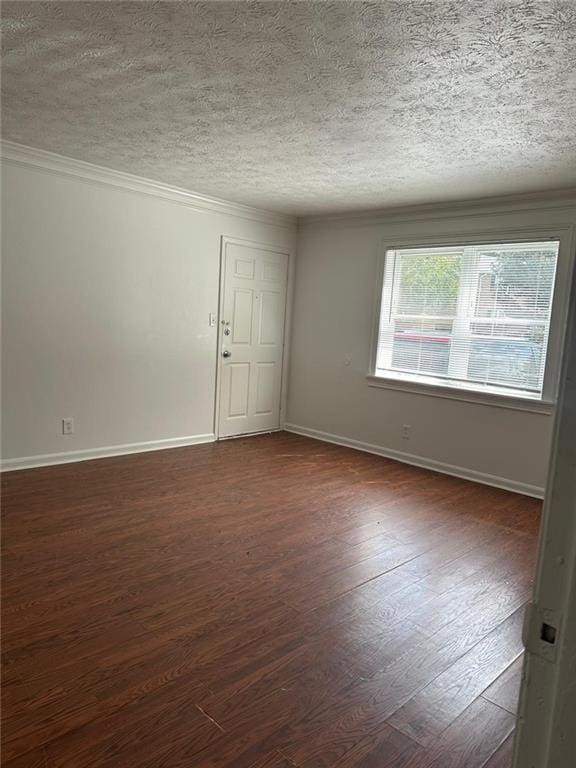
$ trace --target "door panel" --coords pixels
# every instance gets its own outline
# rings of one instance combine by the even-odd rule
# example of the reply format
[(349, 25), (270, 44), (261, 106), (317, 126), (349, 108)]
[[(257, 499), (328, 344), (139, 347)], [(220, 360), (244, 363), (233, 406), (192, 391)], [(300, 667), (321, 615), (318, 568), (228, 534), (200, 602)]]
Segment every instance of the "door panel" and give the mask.
[(218, 435), (222, 437), (276, 429), (280, 426), (280, 405), (288, 263), (288, 255), (266, 247), (224, 240), (222, 264), (222, 293), (220, 322)]
[(228, 368), (229, 386), (228, 409), (227, 418), (247, 417), (248, 413), (249, 385), (250, 381), (250, 363), (231, 363), (226, 367)]
[(262, 291), (260, 301), (260, 314), (258, 326), (258, 340), (260, 345), (277, 345), (281, 344), (284, 329), (283, 324), (282, 295), (278, 292), (266, 291)]
[(253, 290), (233, 288), (233, 306), (231, 320), (232, 343), (237, 344), (250, 344), (252, 338)]
[(275, 406), (275, 385), (277, 364), (274, 362), (262, 362), (256, 364), (256, 399), (255, 410), (256, 414), (272, 414)]
[(262, 265), (262, 280), (272, 282), (282, 282), (282, 266), (278, 264), (268, 261), (264, 261)]
[(253, 279), (255, 275), (255, 261), (252, 259), (246, 259), (236, 258), (234, 264), (234, 276), (240, 278)]

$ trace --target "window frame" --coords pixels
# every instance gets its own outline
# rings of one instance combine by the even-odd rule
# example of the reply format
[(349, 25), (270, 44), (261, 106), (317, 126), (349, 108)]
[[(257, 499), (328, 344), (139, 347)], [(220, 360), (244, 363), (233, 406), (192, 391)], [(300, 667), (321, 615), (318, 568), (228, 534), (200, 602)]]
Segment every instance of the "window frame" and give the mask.
[[(570, 226), (552, 228), (492, 229), (433, 235), (382, 241), (379, 252), (370, 348), (369, 367), (367, 377), (369, 386), (488, 405), (545, 414), (552, 413), (557, 397), (561, 353), (567, 319), (568, 290), (573, 262), (574, 228)], [(377, 350), (385, 286), (384, 281), (386, 267), (390, 272), (387, 252), (411, 248), (443, 247), (448, 248), (504, 243), (536, 242), (541, 241), (558, 240), (559, 246), (551, 310), (550, 326), (544, 371), (542, 394), (534, 397), (504, 392), (495, 387), (480, 390), (472, 384), (449, 382), (420, 374), (403, 374), (399, 372), (390, 372), (388, 376), (376, 372)]]

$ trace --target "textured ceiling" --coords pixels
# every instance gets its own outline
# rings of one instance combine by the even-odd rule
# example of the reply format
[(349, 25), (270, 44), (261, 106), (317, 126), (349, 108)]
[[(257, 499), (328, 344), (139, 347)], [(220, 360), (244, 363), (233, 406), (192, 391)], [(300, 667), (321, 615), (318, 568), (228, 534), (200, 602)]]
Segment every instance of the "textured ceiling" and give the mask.
[(6, 2), (2, 3), (3, 53), (3, 138), (204, 193), (265, 208), (301, 214), (401, 205), (568, 187), (576, 183), (576, 0), (485, 0), (369, 2)]

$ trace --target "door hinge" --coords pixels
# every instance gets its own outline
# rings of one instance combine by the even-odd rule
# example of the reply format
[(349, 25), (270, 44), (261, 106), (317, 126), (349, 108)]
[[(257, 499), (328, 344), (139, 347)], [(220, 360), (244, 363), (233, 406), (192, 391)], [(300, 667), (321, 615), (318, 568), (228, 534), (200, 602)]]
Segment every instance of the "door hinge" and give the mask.
[(555, 662), (561, 627), (562, 615), (560, 611), (543, 608), (532, 602), (527, 604), (523, 627), (523, 643), (527, 651), (550, 662)]

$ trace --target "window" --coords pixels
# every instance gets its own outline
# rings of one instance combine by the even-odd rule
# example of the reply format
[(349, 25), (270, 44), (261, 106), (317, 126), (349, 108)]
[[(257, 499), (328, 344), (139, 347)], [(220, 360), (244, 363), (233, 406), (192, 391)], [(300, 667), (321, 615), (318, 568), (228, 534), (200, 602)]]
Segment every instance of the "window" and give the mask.
[(386, 378), (538, 400), (542, 397), (559, 240), (395, 249), (386, 251), (383, 287), (374, 375)]

